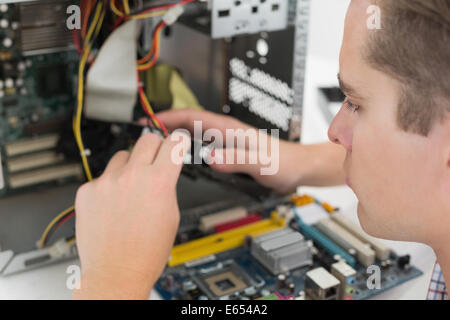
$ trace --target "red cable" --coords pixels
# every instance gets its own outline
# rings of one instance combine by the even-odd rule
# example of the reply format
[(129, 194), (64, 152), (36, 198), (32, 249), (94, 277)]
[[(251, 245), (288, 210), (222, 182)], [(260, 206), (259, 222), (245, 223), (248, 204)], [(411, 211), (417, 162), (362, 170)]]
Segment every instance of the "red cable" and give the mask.
[(79, 40), (78, 33), (76, 29), (74, 29), (73, 33), (73, 37), (75, 45), (79, 54), (81, 55), (82, 51), (82, 50)]
[(75, 215), (75, 211), (72, 211), (71, 213), (58, 223), (55, 230), (58, 228), (68, 220)]
[(152, 120), (158, 124), (166, 136), (166, 137), (169, 136), (168, 130), (166, 128), (162, 122), (153, 114), (148, 110), (147, 110), (144, 97), (145, 97), (145, 93), (143, 89), (143, 87), (141, 83), (139, 71), (138, 74), (138, 86), (140, 101), (143, 108), (147, 115), (152, 118)]

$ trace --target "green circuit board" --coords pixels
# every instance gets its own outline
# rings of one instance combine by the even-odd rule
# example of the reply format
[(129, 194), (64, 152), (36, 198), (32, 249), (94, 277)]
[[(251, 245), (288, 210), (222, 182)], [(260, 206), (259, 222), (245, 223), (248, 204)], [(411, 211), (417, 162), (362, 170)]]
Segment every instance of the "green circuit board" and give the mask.
[[(51, 176), (57, 176), (53, 171), (32, 171), (36, 169), (47, 169), (54, 165), (59, 166), (65, 163), (59, 155), (53, 154), (56, 140), (52, 144), (40, 142), (41, 138), (59, 134), (62, 127), (70, 123), (70, 119), (74, 109), (77, 78), (78, 54), (74, 47), (68, 30), (49, 31), (51, 26), (57, 26), (65, 17), (64, 7), (57, 8), (52, 3), (36, 3), (26, 4), (10, 4), (0, 9), (0, 19), (4, 25), (0, 30), (0, 155), (1, 162), (0, 181), (0, 196), (17, 189), (58, 179)], [(7, 146), (22, 141), (30, 144), (9, 153)], [(18, 187), (11, 188), (10, 177), (15, 174)], [(36, 158), (36, 167), (32, 165), (34, 154)], [(57, 170), (65, 170), (68, 168), (58, 167)], [(9, 164), (14, 160), (14, 166)]]

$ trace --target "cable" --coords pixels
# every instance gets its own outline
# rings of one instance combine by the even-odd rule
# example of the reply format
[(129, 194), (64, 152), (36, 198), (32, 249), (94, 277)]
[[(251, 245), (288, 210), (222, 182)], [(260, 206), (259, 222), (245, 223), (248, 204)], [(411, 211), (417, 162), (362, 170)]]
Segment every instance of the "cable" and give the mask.
[(141, 83), (139, 71), (138, 74), (138, 85), (139, 95), (141, 103), (142, 106), (147, 115), (151, 118), (153, 122), (158, 129), (161, 129), (166, 137), (169, 136), (168, 131), (162, 122), (155, 116), (152, 108), (150, 103), (149, 102), (143, 89), (143, 87)]
[[(124, 13), (117, 8), (115, 0), (111, 0), (111, 10), (119, 17), (131, 19), (145, 19), (153, 17), (162, 15), (166, 13), (168, 9), (172, 8), (178, 5), (184, 5), (198, 0), (185, 0), (175, 3), (167, 5), (156, 6), (148, 9), (146, 9), (139, 13), (131, 15), (131, 14)], [(124, 0), (124, 6), (126, 1), (128, 5), (128, 0)], [(125, 12), (127, 9), (125, 7)]]
[(124, 17), (125, 16), (117, 7), (115, 2), (116, 2), (115, 0), (111, 0), (110, 3), (111, 10), (118, 16), (120, 17)]
[(75, 29), (74, 28), (73, 35), (74, 43), (79, 54), (83, 53), (82, 52), (82, 50), (79, 37), (78, 31)]
[(156, 63), (159, 57), (160, 51), (160, 38), (162, 29), (167, 25), (163, 22), (160, 22), (155, 29), (154, 33), (153, 34), (153, 39), (152, 46), (147, 56), (139, 60), (138, 63), (139, 64), (138, 69), (140, 71), (144, 71), (148, 70), (153, 67)]
[(89, 56), (92, 44), (91, 38), (95, 31), (98, 27), (103, 21), (104, 14), (102, 12), (103, 4), (99, 3), (97, 6), (93, 22), (88, 31), (84, 44), (84, 49), (83, 54), (80, 61), (78, 75), (79, 79), (77, 99), (77, 107), (73, 122), (73, 129), (76, 142), (80, 152), (81, 157), (84, 170), (88, 181), (92, 181), (93, 177), (91, 172), (87, 158), (88, 154), (87, 150), (85, 149), (81, 134), (81, 122), (84, 99), (84, 71), (86, 66), (86, 62)]
[[(92, 181), (92, 175), (87, 158), (87, 153), (84, 147), (81, 135), (81, 119), (83, 106), (84, 90), (84, 72), (87, 60), (91, 51), (91, 49), (94, 40), (93, 35), (97, 36), (101, 28), (105, 15), (105, 1), (98, 3), (93, 20), (84, 40), (83, 53), (80, 62), (78, 75), (79, 79), (77, 101), (77, 107), (73, 122), (73, 129), (76, 142), (80, 151), (83, 166), (88, 180)], [(74, 206), (71, 207), (62, 212), (53, 219), (44, 231), (39, 243), (40, 248), (44, 247), (50, 235), (60, 226), (76, 213), (74, 211)]]
[(145, 19), (154, 17), (163, 15), (167, 13), (167, 10), (164, 10), (160, 11), (152, 12), (144, 14), (139, 14), (131, 16), (129, 17), (132, 19), (138, 20), (141, 19)]
[(53, 228), (60, 220), (65, 218), (67, 216), (65, 215), (71, 214), (75, 210), (74, 206), (71, 206), (71, 207), (62, 212), (55, 217), (50, 223), (45, 230), (40, 239), (39, 243), (39, 247), (42, 248), (44, 247), (47, 240), (50, 232)]
[(123, 0), (123, 5), (125, 12), (126, 15), (129, 15), (130, 13), (130, 8), (128, 0)]

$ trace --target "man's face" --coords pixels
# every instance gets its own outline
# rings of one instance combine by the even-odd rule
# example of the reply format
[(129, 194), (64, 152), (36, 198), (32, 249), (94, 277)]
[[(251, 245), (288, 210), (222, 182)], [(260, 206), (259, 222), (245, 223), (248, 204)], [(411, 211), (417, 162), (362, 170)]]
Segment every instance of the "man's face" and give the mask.
[(366, 10), (371, 3), (367, 0), (353, 0), (350, 6), (345, 23), (345, 32), (340, 59), (340, 81), (347, 99), (330, 127), (329, 136), (331, 141), (341, 144), (348, 151), (344, 166), (348, 183), (359, 199), (358, 214), (362, 227), (369, 233), (378, 237), (399, 240), (428, 242), (431, 232), (441, 232), (442, 228), (439, 223), (443, 206), (441, 200), (444, 193), (442, 179), (443, 172), (445, 168), (445, 160), (441, 151), (444, 146), (443, 135), (444, 128), (440, 125), (435, 125), (428, 137), (402, 131), (397, 124), (397, 109), (401, 96), (401, 84), (386, 74), (372, 68), (363, 58), (362, 50), (371, 32), (382, 32), (367, 29), (366, 22), (367, 17)]

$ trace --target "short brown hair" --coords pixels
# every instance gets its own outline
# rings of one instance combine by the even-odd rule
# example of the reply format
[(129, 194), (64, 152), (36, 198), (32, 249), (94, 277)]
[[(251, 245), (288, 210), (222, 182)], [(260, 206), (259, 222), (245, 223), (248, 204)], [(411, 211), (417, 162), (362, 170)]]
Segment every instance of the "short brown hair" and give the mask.
[(402, 97), (398, 109), (397, 121), (401, 129), (411, 132), (427, 136), (435, 122), (443, 119), (450, 110), (450, 0), (374, 0), (381, 8), (382, 29), (372, 32), (364, 53), (365, 57), (373, 67), (399, 80), (403, 87)]

